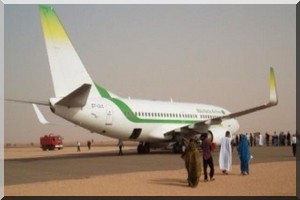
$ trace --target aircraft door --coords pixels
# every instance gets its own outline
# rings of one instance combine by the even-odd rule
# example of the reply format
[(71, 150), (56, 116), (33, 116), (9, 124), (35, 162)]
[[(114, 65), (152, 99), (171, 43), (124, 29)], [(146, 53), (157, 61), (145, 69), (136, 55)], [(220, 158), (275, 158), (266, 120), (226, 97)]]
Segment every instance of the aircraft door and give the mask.
[(113, 111), (112, 106), (108, 105), (106, 105), (106, 121), (105, 125), (112, 125), (113, 121)]

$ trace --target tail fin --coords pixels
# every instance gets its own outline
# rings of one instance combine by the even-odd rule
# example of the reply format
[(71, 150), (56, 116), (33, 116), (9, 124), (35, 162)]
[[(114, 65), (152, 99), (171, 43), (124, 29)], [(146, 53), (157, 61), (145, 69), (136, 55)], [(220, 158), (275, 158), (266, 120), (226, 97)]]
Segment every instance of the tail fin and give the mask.
[(87, 72), (85, 68), (73, 46), (59, 19), (54, 10), (51, 6), (43, 5), (39, 5), (39, 11), (46, 45), (51, 72), (54, 89), (56, 97), (64, 97), (66, 96), (84, 84), (89, 84), (92, 86), (90, 92), (89, 97), (99, 97), (99, 93), (96, 88), (91, 78)]

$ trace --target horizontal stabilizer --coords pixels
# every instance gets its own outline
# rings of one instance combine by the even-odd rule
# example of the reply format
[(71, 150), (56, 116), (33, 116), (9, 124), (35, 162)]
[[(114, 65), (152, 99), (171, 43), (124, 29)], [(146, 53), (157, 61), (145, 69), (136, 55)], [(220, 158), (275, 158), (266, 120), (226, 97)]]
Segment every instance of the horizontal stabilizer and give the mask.
[(42, 113), (41, 112), (38, 108), (36, 104), (32, 104), (35, 112), (37, 116), (40, 123), (45, 125), (46, 124), (50, 124), (50, 122), (46, 120)]
[(86, 103), (89, 93), (91, 89), (91, 84), (84, 84), (78, 88), (56, 103), (56, 105), (60, 105), (70, 107), (83, 107)]
[(5, 101), (17, 102), (20, 103), (31, 104), (35, 104), (39, 105), (48, 106), (49, 104), (49, 102), (45, 101), (36, 101), (32, 100), (34, 101), (28, 100), (24, 100), (10, 99), (5, 99)]
[(36, 104), (32, 104), (33, 107), (38, 119), (41, 124), (46, 125), (56, 125), (70, 127), (75, 127), (75, 125), (67, 123), (53, 122), (49, 122), (44, 116)]

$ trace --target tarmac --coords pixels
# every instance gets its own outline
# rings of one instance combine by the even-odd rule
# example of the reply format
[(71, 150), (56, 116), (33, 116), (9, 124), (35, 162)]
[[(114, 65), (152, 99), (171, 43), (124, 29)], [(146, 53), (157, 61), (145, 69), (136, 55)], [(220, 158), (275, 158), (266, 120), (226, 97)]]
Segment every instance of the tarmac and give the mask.
[[(5, 158), (4, 165), (4, 185), (8, 186), (31, 183), (75, 179), (82, 179), (102, 175), (119, 174), (141, 172), (175, 170), (179, 170), (184, 168), (184, 163), (179, 154), (175, 154), (170, 151), (162, 150), (155, 150), (148, 154), (141, 155), (137, 154), (135, 148), (125, 148), (123, 156), (118, 156), (118, 151), (117, 147), (113, 147), (105, 151), (101, 151), (101, 147), (92, 147), (94, 151), (89, 151), (83, 146), (81, 152), (76, 152), (75, 146), (68, 149), (64, 149), (58, 154), (54, 152), (39, 152), (43, 156), (25, 157), (23, 158), (16, 155), (9, 158)], [(251, 164), (279, 162), (286, 161), (296, 161), (295, 157), (293, 157), (291, 147), (251, 147), (251, 154), (255, 157), (251, 160)], [(239, 161), (236, 148), (233, 148), (233, 165), (239, 165)], [(214, 164), (216, 169), (218, 169), (218, 150), (216, 149), (213, 153)], [(9, 150), (5, 150), (6, 155)], [(36, 149), (34, 151), (40, 151)]]

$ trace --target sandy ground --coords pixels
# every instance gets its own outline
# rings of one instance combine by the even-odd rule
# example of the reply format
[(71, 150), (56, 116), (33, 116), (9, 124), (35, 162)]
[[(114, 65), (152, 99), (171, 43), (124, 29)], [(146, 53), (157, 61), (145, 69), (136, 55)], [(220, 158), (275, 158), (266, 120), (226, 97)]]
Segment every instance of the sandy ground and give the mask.
[[(157, 171), (138, 172), (93, 176), (80, 179), (60, 180), (13, 185), (4, 186), (4, 192), (5, 196), (65, 196), (296, 196), (296, 161), (282, 161), (280, 162), (258, 163), (250, 165), (250, 176), (243, 176), (240, 174), (239, 165), (234, 165), (232, 171), (229, 175), (222, 175), (216, 165), (215, 181), (203, 182), (203, 175), (197, 188), (188, 188), (186, 180), (187, 174), (185, 169)], [(10, 149), (5, 151), (5, 159), (32, 157), (49, 156), (48, 152), (43, 152), (38, 149), (24, 148)], [(76, 153), (76, 148), (67, 148), (62, 151), (58, 151), (52, 152), (52, 156), (59, 154), (71, 154)], [(116, 147), (95, 147), (90, 151), (107, 151), (116, 150)], [(126, 147), (130, 149), (136, 147)], [(83, 148), (82, 151), (88, 151)]]
[(239, 170), (239, 166), (233, 166), (232, 172), (228, 175), (222, 175), (217, 171), (215, 176), (216, 180), (208, 182), (203, 182), (203, 175), (197, 188), (191, 188), (187, 186), (186, 179), (187, 174), (185, 169), (168, 171), (144, 172), (129, 173), (116, 175), (106, 175), (93, 177), (84, 179), (72, 180), (55, 181), (7, 186), (5, 186), (5, 196), (23, 196), (27, 195), (64, 196), (122, 196), (296, 196), (296, 163), (291, 160), (286, 162), (261, 163), (251, 165), (251, 174), (247, 176), (240, 175)]

